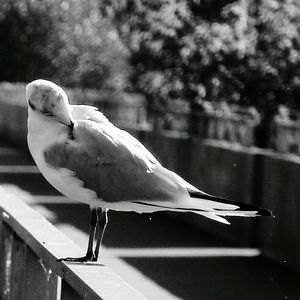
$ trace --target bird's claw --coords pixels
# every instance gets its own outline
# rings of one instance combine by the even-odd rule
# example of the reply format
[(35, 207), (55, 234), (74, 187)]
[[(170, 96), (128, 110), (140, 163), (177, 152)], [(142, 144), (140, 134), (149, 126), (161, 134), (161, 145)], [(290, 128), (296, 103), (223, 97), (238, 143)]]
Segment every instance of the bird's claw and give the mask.
[(61, 258), (57, 260), (61, 262), (63, 262), (61, 261), (72, 262), (93, 262), (97, 261), (97, 257), (93, 254), (89, 255), (86, 255), (82, 257), (71, 257)]

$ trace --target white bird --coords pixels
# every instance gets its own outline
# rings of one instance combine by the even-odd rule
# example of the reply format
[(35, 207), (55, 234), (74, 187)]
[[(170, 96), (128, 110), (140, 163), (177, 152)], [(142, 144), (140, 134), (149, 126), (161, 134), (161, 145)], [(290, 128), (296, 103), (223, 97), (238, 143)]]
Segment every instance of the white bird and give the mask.
[[(69, 261), (94, 261), (98, 259), (99, 249), (107, 222), (107, 213), (109, 209), (119, 211), (133, 211), (141, 213), (166, 210), (184, 212), (192, 212), (229, 225), (224, 216), (243, 216), (248, 217), (266, 215), (271, 215), (268, 210), (260, 209), (247, 205), (233, 202), (204, 193), (173, 172), (162, 166), (154, 156), (136, 139), (127, 132), (116, 127), (95, 107), (84, 105), (70, 105), (66, 92), (53, 82), (39, 79), (28, 84), (26, 88), (26, 97), (28, 104), (28, 145), (31, 153), (39, 169), (46, 179), (60, 192), (70, 198), (89, 204), (91, 209), (91, 219), (89, 241), (86, 256), (79, 258), (63, 258)], [(98, 225), (98, 236), (94, 236)], [(96, 244), (94, 249), (94, 237)]]

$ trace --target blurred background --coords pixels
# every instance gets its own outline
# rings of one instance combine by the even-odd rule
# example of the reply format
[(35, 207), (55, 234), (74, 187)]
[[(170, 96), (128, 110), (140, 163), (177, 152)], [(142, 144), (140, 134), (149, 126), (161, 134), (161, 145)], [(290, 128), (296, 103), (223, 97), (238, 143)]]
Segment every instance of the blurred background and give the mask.
[[(113, 123), (129, 131), (146, 145), (162, 163), (205, 191), (235, 200), (267, 208), (273, 211), (275, 218), (243, 220), (230, 219), (232, 226), (226, 226), (207, 221), (191, 214), (155, 214), (151, 217), (111, 212), (111, 222), (104, 240), (104, 260), (108, 266), (151, 299), (300, 299), (299, 277), (300, 271), (300, 220), (300, 100), (300, 2), (296, 0), (159, 0), (88, 1), (71, 0), (2, 0), (0, 7), (0, 184), (18, 186), (35, 199), (33, 205), (49, 219), (78, 242), (82, 236), (84, 248), (88, 223), (88, 209), (83, 212), (81, 204), (65, 201), (47, 184), (39, 173), (29, 172), (24, 166), (33, 166), (26, 144), (27, 105), (24, 96), (26, 83), (39, 78), (52, 80), (66, 89), (72, 103), (85, 103), (99, 107)], [(121, 251), (125, 249), (150, 249), (148, 255), (135, 257), (134, 251), (128, 257)], [(170, 257), (164, 252), (154, 258), (150, 254), (152, 248), (170, 249)], [(200, 251), (198, 256), (188, 251), (182, 254), (179, 250), (196, 248)], [(60, 209), (65, 206), (72, 207), (72, 214), (64, 214)], [(118, 249), (114, 258), (108, 251)], [(208, 250), (203, 257), (199, 248)]]

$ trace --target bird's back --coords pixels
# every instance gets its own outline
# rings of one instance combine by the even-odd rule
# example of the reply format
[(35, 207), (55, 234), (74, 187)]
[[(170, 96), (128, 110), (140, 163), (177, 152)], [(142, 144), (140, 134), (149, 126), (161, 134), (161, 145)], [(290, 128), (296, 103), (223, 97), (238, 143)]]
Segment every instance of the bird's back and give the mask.
[(71, 106), (71, 112), (75, 122), (71, 138), (67, 131), (56, 135), (61, 129), (56, 123), (47, 125), (44, 133), (29, 135), (29, 144), (34, 157), (39, 168), (45, 177), (54, 187), (67, 196), (88, 203), (98, 201), (95, 199), (102, 199), (108, 203), (138, 200), (170, 200), (179, 197), (186, 197), (187, 193), (181, 183), (166, 175), (169, 171), (162, 167), (152, 154), (138, 141), (134, 137), (110, 123), (101, 113), (88, 106)]

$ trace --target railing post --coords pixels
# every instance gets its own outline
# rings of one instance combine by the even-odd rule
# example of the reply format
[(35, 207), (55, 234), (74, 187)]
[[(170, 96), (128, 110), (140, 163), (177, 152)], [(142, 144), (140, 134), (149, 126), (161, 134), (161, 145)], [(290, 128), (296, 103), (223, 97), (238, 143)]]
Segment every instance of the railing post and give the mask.
[[(23, 294), (25, 278), (26, 259), (27, 247), (25, 243), (16, 235), (12, 234), (13, 238), (12, 243), (11, 264), (10, 281), (10, 299), (23, 299)], [(10, 229), (11, 233), (13, 231)]]
[(51, 270), (44, 265), (42, 259), (37, 256), (31, 249), (28, 249), (26, 259), (26, 270), (25, 274), (24, 295), (24, 300), (40, 299), (51, 300), (57, 300), (58, 281), (58, 277), (54, 274), (53, 274)]
[(83, 298), (79, 295), (76, 292), (65, 280), (62, 280), (61, 291), (61, 300), (83, 300)]
[(13, 241), (13, 234), (12, 232), (6, 224), (2, 223), (1, 228), (1, 244), (0, 255), (1, 253), (0, 270), (1, 298), (2, 300), (6, 300), (11, 299), (10, 296), (10, 290), (11, 262), (12, 249)]
[(0, 273), (1, 295), (1, 300), (30, 300), (34, 299), (57, 300), (58, 286), (58, 276), (54, 274), (47, 268), (43, 264), (40, 258), (30, 249), (26, 245), (22, 239), (18, 237), (8, 225), (2, 222), (1, 227), (1, 258)]
[(0, 299), (2, 299), (4, 283), (4, 251), (3, 238), (2, 225), (3, 227), (2, 217), (2, 213), (0, 209)]

